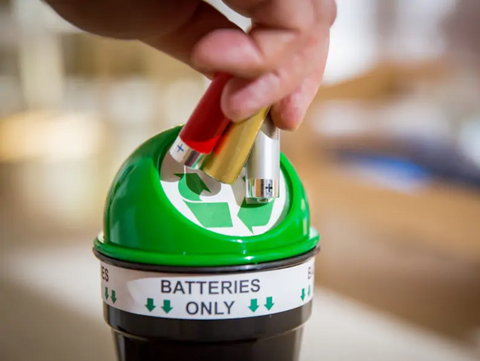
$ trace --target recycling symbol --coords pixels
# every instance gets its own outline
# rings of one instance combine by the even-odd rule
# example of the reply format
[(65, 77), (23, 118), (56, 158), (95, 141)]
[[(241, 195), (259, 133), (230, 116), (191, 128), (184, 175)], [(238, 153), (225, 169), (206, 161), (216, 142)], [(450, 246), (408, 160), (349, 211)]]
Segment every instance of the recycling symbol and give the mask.
[[(178, 190), (185, 203), (195, 216), (199, 223), (206, 228), (222, 228), (233, 227), (232, 216), (228, 202), (205, 202), (201, 200), (200, 195), (204, 192), (210, 193), (210, 190), (197, 173), (176, 173), (175, 175), (180, 179), (178, 183)], [(236, 215), (247, 228), (253, 233), (253, 227), (264, 226), (269, 223), (274, 205), (274, 201), (264, 204), (248, 204), (244, 198), (239, 210)], [(244, 176), (241, 181), (245, 182)]]
[(245, 237), (263, 234), (277, 225), (286, 214), (287, 209), (285, 180), (282, 173), (280, 180), (280, 197), (266, 204), (248, 204), (245, 199), (245, 182), (244, 171), (233, 185), (217, 182), (200, 171), (188, 169), (184, 167), (167, 155), (162, 162), (160, 173), (160, 183), (167, 198), (182, 216), (194, 223), (210, 231), (226, 235)]

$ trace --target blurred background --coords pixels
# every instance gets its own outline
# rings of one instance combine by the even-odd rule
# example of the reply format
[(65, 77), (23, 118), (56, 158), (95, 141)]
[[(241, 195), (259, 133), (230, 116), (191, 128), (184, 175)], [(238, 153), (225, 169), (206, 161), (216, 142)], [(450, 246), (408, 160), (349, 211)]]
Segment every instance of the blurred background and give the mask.
[[(322, 234), (322, 250), (316, 263), (317, 294), (314, 314), (306, 329), (302, 360), (400, 360), (480, 360), (480, 41), (480, 3), (476, 0), (338, 0), (338, 18), (332, 29), (331, 49), (324, 83), (302, 126), (296, 133), (283, 133), (282, 147), (303, 179), (309, 198), (313, 224)], [(208, 85), (207, 80), (189, 68), (139, 43), (106, 39), (86, 34), (70, 26), (39, 0), (0, 0), (0, 361), (66, 360), (115, 360), (109, 329), (102, 319), (98, 264), (91, 252), (92, 241), (102, 226), (102, 211), (108, 187), (121, 163), (137, 146), (157, 132), (185, 121)], [(249, 21), (229, 11), (220, 1), (210, 1), (239, 24), (247, 27)]]

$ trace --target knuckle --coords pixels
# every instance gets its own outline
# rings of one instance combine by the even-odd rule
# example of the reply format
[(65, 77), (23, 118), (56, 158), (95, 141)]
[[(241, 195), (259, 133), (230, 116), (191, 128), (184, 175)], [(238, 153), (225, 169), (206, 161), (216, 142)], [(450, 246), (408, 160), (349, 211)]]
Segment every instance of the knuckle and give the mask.
[(336, 0), (316, 0), (315, 4), (316, 4), (317, 21), (320, 23), (326, 23), (330, 26), (334, 25), (337, 15), (337, 4)]
[(324, 15), (330, 26), (332, 26), (336, 20), (338, 11), (337, 4), (336, 0), (328, 0), (326, 1), (325, 10), (325, 15)]

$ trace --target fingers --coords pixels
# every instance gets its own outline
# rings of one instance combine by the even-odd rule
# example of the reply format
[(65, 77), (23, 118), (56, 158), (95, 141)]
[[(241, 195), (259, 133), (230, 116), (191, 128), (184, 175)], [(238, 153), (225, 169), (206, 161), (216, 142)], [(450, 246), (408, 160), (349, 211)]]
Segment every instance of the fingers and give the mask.
[[(234, 78), (227, 84), (222, 97), (222, 109), (227, 116), (234, 120), (241, 120), (250, 116), (262, 108), (274, 104), (300, 89), (303, 89), (291, 99), (285, 101), (292, 102), (294, 98), (295, 107), (299, 107), (296, 115), (289, 115), (284, 112), (293, 112), (292, 104), (281, 112), (285, 114), (281, 118), (279, 126), (290, 129), (295, 128), (299, 117), (304, 115), (306, 108), (313, 98), (312, 89), (317, 90), (321, 82), (328, 51), (329, 28), (323, 27), (309, 37), (305, 47), (292, 56), (286, 63), (281, 65), (276, 69), (253, 80)], [(301, 87), (302, 83), (306, 78), (310, 79)], [(301, 99), (306, 96), (311, 99)]]
[(235, 76), (227, 85), (222, 97), (222, 108), (226, 115), (235, 120), (244, 119), (264, 107), (274, 104), (272, 114), (275, 122), (283, 129), (295, 129), (301, 121), (321, 82), (328, 49), (329, 29), (336, 15), (335, 0), (224, 0), (228, 5), (242, 14), (252, 18), (253, 27), (247, 35), (213, 7), (201, 0), (114, 0), (46, 0), (59, 14), (75, 25), (87, 31), (109, 37), (140, 40), (188, 64), (207, 75), (219, 72), (226, 72)]
[(217, 69), (245, 78), (253, 78), (273, 70), (287, 58), (301, 47), (302, 38), (308, 28), (314, 25), (315, 16), (310, 1), (284, 0), (225, 0), (230, 7), (243, 15), (251, 18), (254, 26), (248, 35), (224, 31), (217, 31), (205, 37), (197, 44), (192, 53), (192, 62), (196, 68), (206, 71)]
[(274, 69), (287, 57), (289, 53), (296, 50), (297, 46), (294, 41), (297, 36), (295, 32), (290, 30), (266, 29), (253, 29), (249, 35), (237, 30), (217, 30), (207, 35), (198, 42), (192, 50), (191, 61), (194, 67), (203, 72), (211, 72), (217, 70), (229, 73), (235, 76), (250, 79), (254, 78)]
[(315, 14), (312, 10), (312, 1), (284, 0), (223, 0), (227, 5), (239, 13), (250, 18), (256, 23), (261, 24), (267, 27), (271, 28), (295, 30), (301, 30), (306, 29), (313, 24), (315, 18)]
[[(173, 31), (169, 32), (142, 38), (143, 42), (152, 46), (189, 65), (205, 74), (212, 74), (220, 70), (215, 68), (204, 69), (191, 62), (193, 50), (198, 42), (203, 38), (209, 36), (217, 31), (228, 32), (233, 38), (238, 37), (248, 37), (245, 33), (212, 6), (205, 2), (200, 1), (187, 20)], [(222, 48), (222, 44), (218, 43), (212, 52), (212, 56), (218, 55)]]
[(205, 72), (216, 70), (227, 72), (242, 78), (251, 79), (274, 70), (305, 46), (305, 41), (318, 26), (323, 25), (330, 28), (336, 16), (336, 6), (334, 0), (224, 0), (230, 7), (243, 15), (251, 18), (254, 26), (248, 35), (237, 32), (219, 30), (207, 35), (199, 41), (192, 52), (192, 64), (198, 69)]
[(321, 83), (328, 52), (329, 30), (336, 16), (335, 0), (313, 0), (309, 1), (287, 0), (226, 0), (227, 4), (244, 15), (252, 17), (254, 26), (248, 35), (237, 31), (220, 29), (205, 36), (196, 44), (192, 51), (192, 65), (205, 72), (220, 71), (229, 73), (235, 76), (227, 85), (222, 97), (222, 108), (225, 114), (235, 121), (245, 119), (264, 107), (275, 104), (272, 110), (273, 118), (282, 129), (296, 129), (302, 120)]
[(323, 61), (319, 63), (317, 68), (305, 79), (303, 81), (296, 91), (282, 99), (273, 106), (271, 110), (272, 118), (276, 125), (281, 129), (290, 131), (295, 130), (299, 127), (303, 120), (309, 107), (314, 99), (322, 83), (326, 62), (326, 56)]

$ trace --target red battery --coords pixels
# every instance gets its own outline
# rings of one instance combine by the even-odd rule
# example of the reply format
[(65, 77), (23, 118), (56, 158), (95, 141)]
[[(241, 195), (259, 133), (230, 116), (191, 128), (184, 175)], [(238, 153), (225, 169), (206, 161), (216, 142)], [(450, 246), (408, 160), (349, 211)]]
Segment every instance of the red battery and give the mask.
[(219, 74), (212, 81), (207, 90), (170, 149), (171, 156), (178, 162), (188, 167), (198, 169), (206, 157), (213, 149), (224, 131), (230, 122), (228, 118), (226, 118), (221, 109), (221, 94), (227, 82), (232, 77), (227, 74)]

